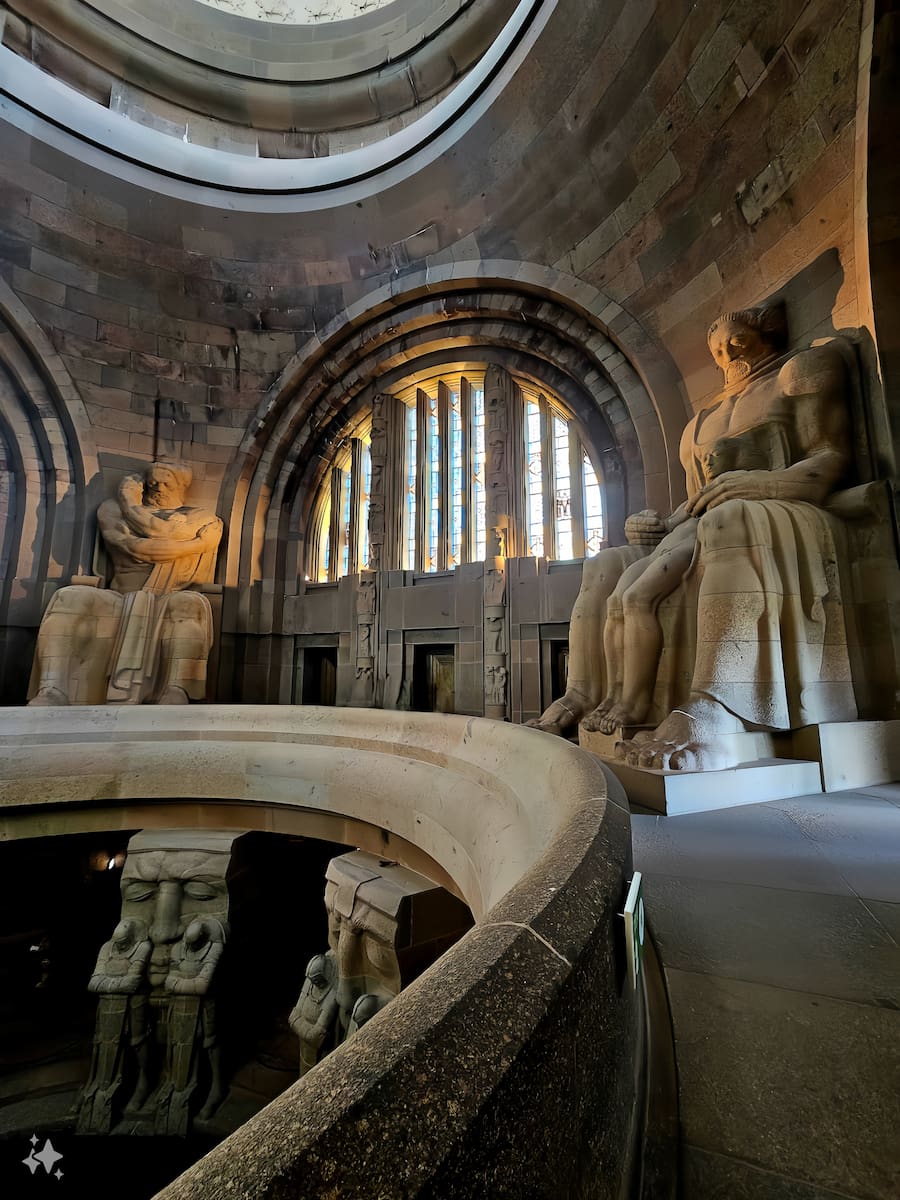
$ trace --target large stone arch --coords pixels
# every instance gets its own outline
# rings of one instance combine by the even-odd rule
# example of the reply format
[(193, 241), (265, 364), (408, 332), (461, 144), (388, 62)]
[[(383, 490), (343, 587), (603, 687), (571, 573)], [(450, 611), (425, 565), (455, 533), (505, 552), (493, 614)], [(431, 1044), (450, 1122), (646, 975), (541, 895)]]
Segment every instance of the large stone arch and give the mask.
[[(499, 347), (576, 382), (601, 412), (627, 470), (632, 508), (648, 503), (668, 512), (683, 488), (676, 450), (686, 412), (673, 368), (658, 350), (641, 356), (643, 371), (639, 374), (628, 347), (648, 345), (636, 323), (599, 291), (555, 270), (516, 262), (457, 263), (404, 276), (346, 309), (296, 354), (270, 389), (250, 425), (221, 491), (220, 512), (228, 518), (233, 535), (221, 573), (237, 601), (228, 621), (234, 629), (269, 633), (279, 629), (278, 598), (298, 573), (297, 546), (298, 485), (314, 442), (337, 413), (383, 376), (456, 344), (465, 345), (469, 359), (497, 354)], [(252, 597), (253, 584), (266, 580), (262, 596)]]
[(4, 578), (0, 594), (0, 694), (8, 701), (23, 700), (34, 637), (50, 592), (78, 573), (90, 573), (93, 539), (91, 518), (99, 498), (100, 476), (88, 415), (73, 381), (43, 330), (5, 282), (0, 281), (0, 449), (3, 477), (0, 500), (5, 510), (0, 552)]

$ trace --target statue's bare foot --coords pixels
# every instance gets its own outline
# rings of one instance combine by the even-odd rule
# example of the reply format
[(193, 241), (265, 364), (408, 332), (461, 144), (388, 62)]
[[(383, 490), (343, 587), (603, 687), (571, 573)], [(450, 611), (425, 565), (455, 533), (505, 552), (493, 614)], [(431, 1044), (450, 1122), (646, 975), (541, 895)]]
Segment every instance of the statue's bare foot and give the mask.
[(608, 712), (615, 707), (615, 702), (613, 697), (606, 697), (599, 705), (582, 720), (581, 727), (588, 732), (596, 732), (602, 730), (602, 722)]
[(183, 688), (173, 685), (169, 685), (161, 694), (157, 702), (159, 704), (190, 704), (189, 698)]
[(46, 686), (39, 689), (33, 698), (28, 702), (28, 706), (56, 706), (69, 705), (69, 700), (66, 694), (56, 687), (50, 686)]
[(563, 698), (554, 701), (540, 717), (526, 722), (525, 726), (560, 736), (566, 736), (577, 724), (588, 706), (583, 697), (576, 693), (566, 693)]
[[(605, 734), (610, 734), (623, 726), (636, 724), (640, 723), (640, 714), (635, 713), (622, 703), (612, 705), (595, 723), (589, 726), (586, 720), (582, 726), (587, 729), (595, 729)], [(593, 713), (589, 719), (593, 718)]]
[(730, 747), (721, 743), (723, 735), (743, 731), (745, 727), (741, 721), (716, 701), (704, 696), (693, 696), (682, 708), (674, 710), (655, 731), (638, 733), (634, 739), (618, 743), (615, 755), (631, 766), (652, 769), (693, 771), (723, 769), (734, 765), (739, 760)]

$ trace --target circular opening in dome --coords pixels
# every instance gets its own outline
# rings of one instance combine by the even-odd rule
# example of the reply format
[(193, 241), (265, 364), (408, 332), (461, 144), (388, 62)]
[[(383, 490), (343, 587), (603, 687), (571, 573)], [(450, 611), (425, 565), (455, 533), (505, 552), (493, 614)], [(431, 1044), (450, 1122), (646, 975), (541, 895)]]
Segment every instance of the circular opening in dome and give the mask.
[(369, 14), (389, 6), (397, 0), (199, 0), (199, 2), (224, 13), (274, 24), (316, 25), (348, 20)]

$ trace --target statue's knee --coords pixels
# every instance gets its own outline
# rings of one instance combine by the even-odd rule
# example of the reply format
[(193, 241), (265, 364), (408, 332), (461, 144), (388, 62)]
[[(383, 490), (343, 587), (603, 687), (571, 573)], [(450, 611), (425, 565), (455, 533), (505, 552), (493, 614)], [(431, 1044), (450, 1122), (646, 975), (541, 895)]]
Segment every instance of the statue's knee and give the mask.
[(646, 588), (639, 585), (635, 585), (628, 589), (622, 597), (622, 608), (625, 616), (651, 613), (656, 610), (657, 596)]
[(698, 539), (709, 549), (725, 548), (734, 546), (736, 542), (742, 541), (747, 527), (746, 517), (747, 501), (740, 499), (730, 499), (711, 509), (702, 515), (698, 524)]
[(166, 616), (169, 620), (177, 622), (191, 622), (202, 623), (205, 615), (205, 607), (202, 597), (196, 593), (182, 592), (171, 595), (166, 606)]

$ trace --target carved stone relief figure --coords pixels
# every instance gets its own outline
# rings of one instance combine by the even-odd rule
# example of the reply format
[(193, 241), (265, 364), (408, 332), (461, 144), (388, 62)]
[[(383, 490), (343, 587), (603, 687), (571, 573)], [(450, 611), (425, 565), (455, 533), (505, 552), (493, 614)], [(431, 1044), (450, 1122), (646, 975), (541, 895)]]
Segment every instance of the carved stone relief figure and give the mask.
[[(731, 766), (734, 754), (717, 738), (746, 729), (782, 729), (856, 717), (840, 588), (843, 529), (823, 506), (849, 469), (848, 380), (843, 354), (835, 343), (787, 354), (783, 311), (776, 309), (751, 309), (722, 315), (708, 331), (709, 348), (724, 374), (725, 386), (719, 398), (691, 421), (683, 434), (680, 451), (690, 498), (666, 519), (649, 510), (627, 518), (628, 546), (606, 550), (586, 561), (581, 591), (571, 617), (569, 686), (534, 725), (560, 734), (585, 717), (583, 727), (606, 730), (646, 720), (656, 693), (666, 694), (668, 714), (655, 730), (622, 745), (621, 752), (632, 765), (676, 770)], [(667, 641), (659, 617), (660, 604), (673, 595), (675, 631)], [(669, 657), (666, 677), (659, 675), (663, 652)], [(685, 692), (677, 690), (680, 678), (691, 680)]]
[(485, 560), (484, 604), (487, 608), (503, 606), (505, 602), (506, 592), (506, 578), (504, 560), (499, 558)]
[(508, 672), (505, 666), (488, 665), (485, 670), (486, 682), (485, 701), (487, 705), (496, 706), (503, 706), (506, 702), (506, 693)]
[(330, 951), (314, 956), (307, 965), (304, 982), (299, 998), (289, 1017), (289, 1023), (300, 1043), (300, 1073), (301, 1077), (313, 1068), (317, 1062), (334, 1048), (338, 1013), (337, 990), (337, 970), (334, 952)]
[(383, 1008), (387, 1001), (383, 996), (370, 993), (359, 996), (354, 1005), (348, 1027), (347, 1040), (353, 1037), (358, 1031), (365, 1024)]
[(209, 1088), (198, 1116), (202, 1121), (209, 1118), (224, 1098), (221, 1049), (217, 1037), (215, 999), (209, 994), (225, 944), (225, 931), (221, 922), (214, 918), (194, 918), (173, 950), (164, 988), (171, 996), (167, 1018), (166, 1065), (155, 1107), (155, 1127), (158, 1134), (183, 1137), (189, 1129), (191, 1099), (199, 1083), (201, 1054), (205, 1054), (209, 1069)]
[(125, 919), (117, 925), (110, 940), (102, 946), (87, 989), (99, 995), (90, 1076), (79, 1097), (77, 1127), (79, 1133), (108, 1134), (113, 1122), (113, 1106), (126, 1074), (126, 1055), (131, 1054), (137, 1062), (147, 1034), (146, 993), (148, 989), (147, 970), (151, 949), (145, 926), (140, 921)]
[(401, 899), (361, 855), (345, 855), (330, 862), (326, 871), (325, 903), (328, 914), (329, 944), (337, 969), (336, 999), (338, 1008), (337, 1036), (339, 1041), (345, 1040), (356, 1001), (364, 994), (374, 994), (388, 1000), (400, 991), (400, 970), (394, 944), (397, 931), (396, 912)]
[(503, 655), (505, 651), (505, 611), (501, 611), (485, 615), (484, 625), (485, 629), (485, 638), (484, 649), (486, 655)]
[(212, 642), (212, 613), (207, 597), (189, 587), (212, 582), (216, 555), (224, 526), (215, 513), (183, 504), (192, 473), (184, 467), (154, 462), (142, 477), (131, 475), (122, 480), (116, 498), (104, 501), (98, 509), (98, 526), (115, 572), (109, 589), (77, 584), (59, 589), (52, 598), (41, 623), (28, 702), (34, 705), (125, 703), (185, 703), (205, 697), (206, 665)]
[[(232, 831), (201, 830), (159, 830), (140, 833), (131, 838), (121, 880), (121, 920), (111, 941), (102, 948), (89, 987), (101, 995), (97, 1019), (95, 1068), (80, 1100), (79, 1128), (86, 1132), (108, 1132), (113, 1097), (122, 1085), (126, 1064), (121, 1048), (126, 1044), (134, 1054), (137, 1079), (125, 1112), (143, 1120), (155, 1120), (161, 1132), (186, 1133), (190, 1118), (188, 1102), (195, 1088), (201, 1052), (205, 1055), (211, 1085), (200, 1117), (210, 1115), (225, 1094), (210, 986), (224, 949), (229, 900), (226, 878), (233, 844), (240, 835)], [(103, 1096), (104, 1088), (111, 1093), (109, 1104)]]
[(377, 603), (376, 575), (374, 571), (361, 571), (358, 577), (356, 599), (357, 626), (356, 635), (355, 685), (353, 695), (353, 703), (358, 706), (367, 707), (374, 703), (375, 629), (375, 618)]

